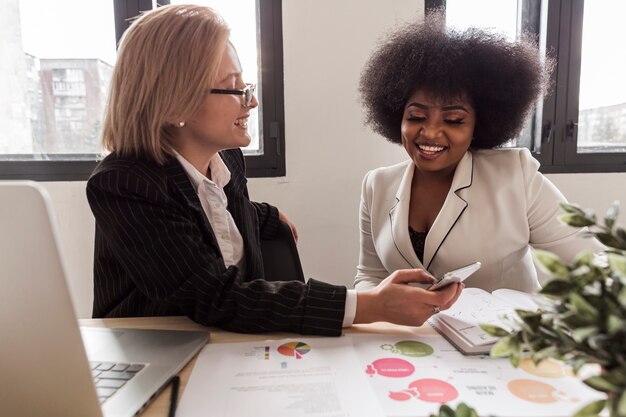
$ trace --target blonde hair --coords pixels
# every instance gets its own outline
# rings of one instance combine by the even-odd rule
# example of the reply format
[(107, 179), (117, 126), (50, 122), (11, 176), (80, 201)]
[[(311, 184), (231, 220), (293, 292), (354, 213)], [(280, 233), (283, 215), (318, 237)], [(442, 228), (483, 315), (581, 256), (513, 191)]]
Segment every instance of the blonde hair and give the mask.
[(229, 28), (217, 13), (208, 7), (185, 5), (159, 7), (141, 15), (124, 34), (120, 43), (117, 60), (111, 82), (102, 135), (103, 145), (106, 150), (126, 156), (143, 156), (161, 164), (165, 163), (168, 154), (172, 154), (173, 122), (182, 121), (199, 107), (216, 78), (219, 65), (229, 37)]

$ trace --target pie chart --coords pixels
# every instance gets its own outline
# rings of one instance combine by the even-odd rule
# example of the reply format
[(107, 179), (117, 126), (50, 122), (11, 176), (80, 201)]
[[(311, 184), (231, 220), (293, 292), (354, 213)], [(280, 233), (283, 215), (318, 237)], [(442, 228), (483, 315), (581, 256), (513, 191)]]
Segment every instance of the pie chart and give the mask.
[(294, 342), (285, 343), (277, 348), (277, 351), (281, 354), (285, 356), (294, 357), (297, 359), (301, 359), (305, 354), (309, 353), (311, 349), (309, 345), (303, 342), (294, 341)]

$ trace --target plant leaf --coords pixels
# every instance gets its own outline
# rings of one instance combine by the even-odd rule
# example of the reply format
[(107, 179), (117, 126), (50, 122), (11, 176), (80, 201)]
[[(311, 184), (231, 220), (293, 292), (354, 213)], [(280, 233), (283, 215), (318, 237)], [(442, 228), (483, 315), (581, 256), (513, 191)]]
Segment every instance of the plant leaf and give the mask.
[(562, 297), (568, 294), (575, 288), (574, 284), (570, 282), (563, 279), (553, 279), (546, 284), (542, 289), (540, 293), (545, 295), (558, 297)]
[(524, 330), (530, 334), (526, 335), (529, 337), (533, 336), (529, 333), (533, 333), (537, 332), (541, 323), (542, 313), (516, 309), (515, 312), (522, 321), (525, 326)]
[(594, 258), (594, 256), (593, 252), (589, 251), (584, 251), (582, 252), (576, 256), (575, 261), (575, 266), (578, 267), (583, 265), (587, 265), (587, 266), (591, 265)]
[(594, 232), (594, 234), (599, 241), (605, 245), (609, 247), (621, 250), (626, 250), (626, 246), (612, 234), (604, 232)]
[(585, 326), (587, 327), (582, 327), (575, 329), (572, 333), (572, 338), (578, 343), (582, 343), (591, 336), (596, 334), (599, 332), (599, 328), (596, 326)]
[(570, 203), (559, 203), (559, 207), (564, 211), (567, 213), (571, 213), (583, 215), (585, 214), (584, 211), (579, 205)]
[(609, 372), (607, 372), (602, 375), (606, 380), (615, 385), (622, 386), (626, 385), (626, 374), (624, 373), (624, 369), (620, 368), (615, 368), (617, 369), (614, 369)]
[(612, 229), (613, 225), (614, 225), (616, 220), (619, 213), (619, 201), (615, 201), (607, 210), (604, 217), (604, 222), (607, 228)]
[(618, 296), (618, 299), (621, 305), (626, 305), (626, 286), (624, 287), (623, 287)]
[(444, 404), (440, 407), (438, 416), (441, 417), (456, 417), (456, 415), (453, 409), (447, 405), (445, 404)]
[(518, 353), (511, 353), (509, 357), (509, 360), (512, 366), (516, 368), (519, 366), (521, 359), (521, 355)]
[(570, 272), (570, 280), (576, 282), (582, 283), (586, 283), (595, 280), (597, 277), (595, 272), (587, 265), (581, 265)]
[(540, 250), (535, 250), (533, 253), (533, 257), (542, 268), (545, 272), (550, 273), (553, 277), (562, 278), (566, 278), (568, 275), (568, 270), (565, 264), (555, 255), (549, 252)]
[(457, 407), (456, 413), (456, 417), (471, 417), (476, 416), (476, 412), (470, 407), (464, 403), (460, 403)]
[(511, 347), (512, 340), (512, 336), (506, 336), (497, 341), (491, 349), (490, 356), (495, 357), (505, 357), (509, 356), (512, 351), (512, 345)]
[[(598, 351), (594, 356), (599, 360), (603, 356), (609, 355), (608, 354), (605, 349), (610, 342), (608, 334), (601, 333), (591, 336), (587, 340), (587, 344), (593, 349)], [(609, 343), (606, 342), (609, 341)]]
[(575, 213), (567, 213), (559, 216), (558, 218), (561, 222), (567, 225), (574, 227), (580, 227), (578, 228), (595, 225), (596, 221), (594, 215), (594, 218), (590, 218), (586, 216)]
[(608, 261), (611, 270), (615, 272), (622, 277), (626, 277), (626, 256), (620, 254), (612, 253), (607, 253)]
[(588, 302), (582, 296), (577, 293), (570, 293), (570, 300), (573, 306), (580, 317), (587, 321), (594, 322), (598, 319), (598, 310), (594, 307)]
[(551, 326), (547, 327), (545, 323), (539, 329), (539, 333), (540, 333), (539, 337), (549, 340), (555, 339), (558, 338), (558, 334), (554, 331), (553, 330)]
[(620, 417), (626, 417), (626, 391), (624, 391), (618, 401), (617, 406), (617, 415)]
[(590, 326), (595, 324), (595, 321), (589, 318), (578, 313), (573, 306), (569, 305), (568, 313), (562, 313), (561, 315), (562, 317), (560, 323), (564, 324), (568, 328), (569, 332), (568, 334), (571, 333), (571, 329), (573, 329)]
[(510, 343), (510, 347), (511, 351), (509, 356), (509, 360), (512, 365), (517, 368), (519, 365), (521, 358), (522, 351), (520, 342), (518, 338), (513, 336), (512, 335)]
[(550, 358), (557, 358), (561, 356), (559, 352), (558, 347), (552, 345), (537, 351), (532, 354), (532, 359), (535, 365), (538, 365), (542, 360)]
[(610, 335), (613, 335), (624, 328), (624, 320), (623, 320), (615, 315), (614, 314), (610, 314), (607, 321), (607, 330)]
[(606, 404), (606, 400), (599, 400), (588, 404), (576, 412), (573, 417), (595, 417), (604, 409)]
[(575, 374), (578, 374), (579, 370), (585, 365), (589, 362), (585, 359), (583, 358), (579, 358), (575, 360), (571, 362), (570, 361), (573, 370)]
[(598, 391), (605, 392), (615, 392), (619, 391), (619, 387), (613, 384), (601, 376), (593, 376), (583, 380), (585, 384)]
[(487, 333), (490, 335), (497, 337), (504, 337), (509, 335), (509, 332), (505, 330), (498, 326), (486, 324), (480, 324), (479, 326)]

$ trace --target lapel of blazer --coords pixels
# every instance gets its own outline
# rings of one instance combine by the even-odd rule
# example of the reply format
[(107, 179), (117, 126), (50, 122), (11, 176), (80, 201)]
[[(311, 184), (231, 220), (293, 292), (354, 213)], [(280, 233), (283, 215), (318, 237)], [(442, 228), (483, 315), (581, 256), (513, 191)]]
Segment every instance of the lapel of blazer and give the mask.
[(250, 201), (247, 195), (247, 181), (245, 177), (245, 167), (243, 157), (239, 149), (232, 149), (219, 152), (231, 175), (231, 181), (223, 188), (228, 200), (228, 209), (232, 216), (242, 236), (244, 244), (244, 251), (246, 272), (245, 277), (250, 280), (264, 277), (260, 246), (258, 216), (256, 210)]
[(258, 227), (257, 223), (251, 224), (252, 220), (256, 218), (256, 213), (249, 201), (245, 196), (246, 190), (246, 182), (245, 175), (237, 161), (235, 150), (226, 150), (220, 152), (220, 156), (230, 172), (231, 178), (228, 184), (223, 188), (228, 200), (228, 209), (232, 216), (243, 238), (246, 249), (249, 247), (249, 241), (256, 236)]
[(416, 255), (411, 242), (408, 230), (409, 207), (410, 205), (411, 185), (414, 172), (414, 165), (412, 162), (408, 164), (395, 196), (396, 201), (389, 211), (389, 215), (391, 227), (392, 237), (397, 250), (405, 260), (410, 268), (424, 268)]
[(205, 227), (206, 236), (208, 235), (211, 243), (221, 256), (221, 250), (211, 226), (202, 207), (197, 193), (182, 166), (176, 159), (173, 159), (165, 165), (165, 170), (169, 178), (171, 178), (180, 193), (183, 197), (183, 200), (196, 216), (201, 219), (202, 223)]
[(442, 208), (438, 214), (427, 236), (424, 253), (424, 264), (429, 268), (437, 252), (454, 226), (457, 222), (468, 205), (467, 201), (458, 195), (458, 191), (471, 186), (473, 174), (473, 161), (471, 152), (468, 151), (460, 161), (455, 172), (450, 190)]

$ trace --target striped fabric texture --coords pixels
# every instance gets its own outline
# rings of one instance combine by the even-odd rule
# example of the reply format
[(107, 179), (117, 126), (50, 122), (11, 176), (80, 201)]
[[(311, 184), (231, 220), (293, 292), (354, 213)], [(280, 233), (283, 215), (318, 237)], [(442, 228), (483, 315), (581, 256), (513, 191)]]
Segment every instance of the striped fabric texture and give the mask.
[(94, 298), (93, 317), (118, 317), (184, 315), (203, 325), (214, 325), (231, 331), (244, 332), (289, 331), (305, 334), (340, 336), (345, 306), (346, 288), (311, 279), (306, 283), (292, 280), (297, 277), (280, 277), (281, 281), (265, 281), (263, 275), (263, 262), (260, 249), (260, 238), (273, 238), (279, 224), (277, 208), (265, 203), (256, 203), (249, 200), (243, 153), (238, 149), (219, 152), (231, 173), (231, 180), (224, 189), (230, 211), (244, 240), (245, 271), (233, 266), (226, 268), (213, 231), (203, 211), (198, 197), (180, 163), (173, 157), (163, 166), (144, 159), (109, 155), (98, 166), (87, 183), (87, 197), (96, 222), (94, 269)]

